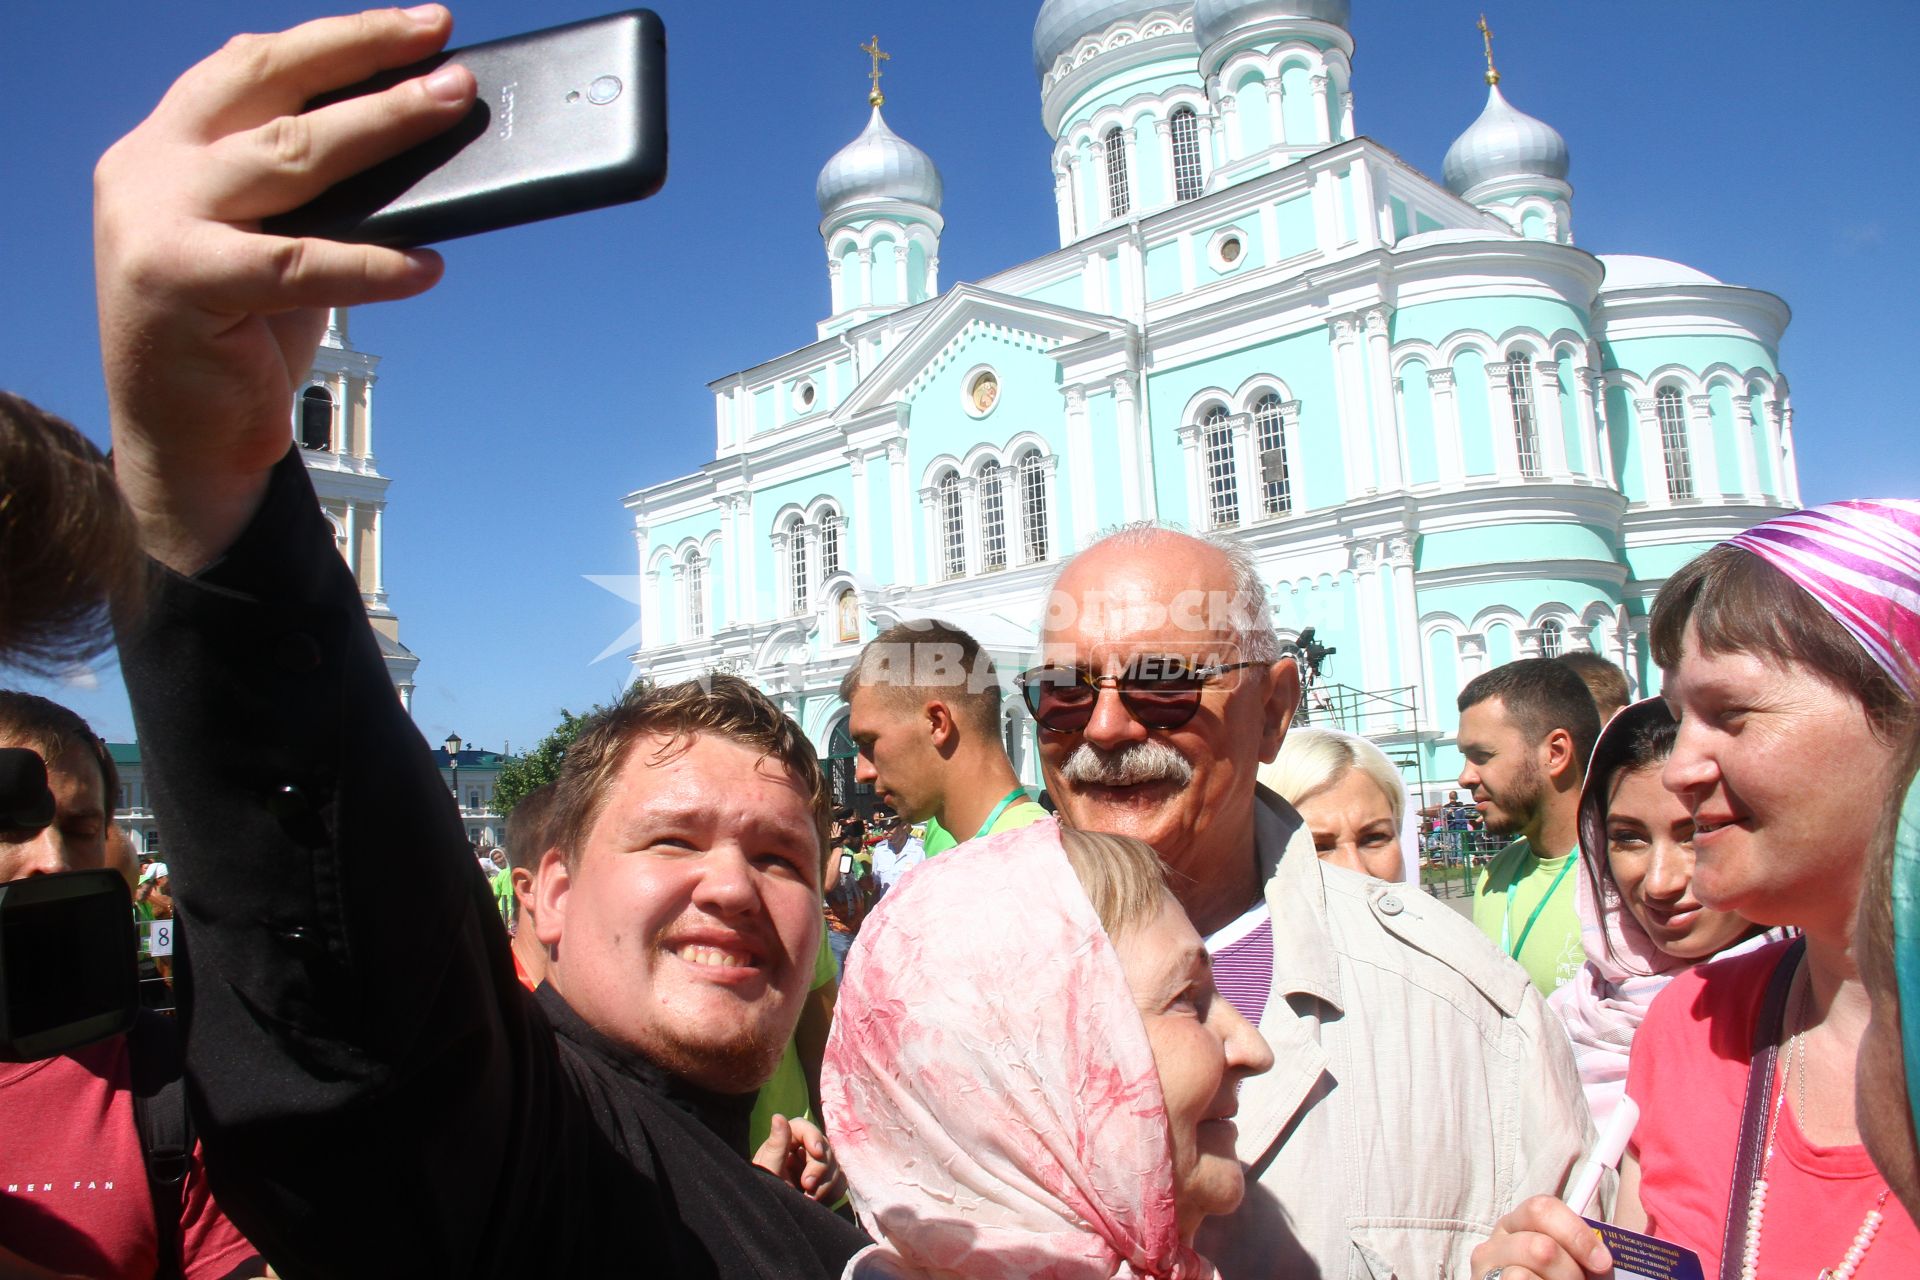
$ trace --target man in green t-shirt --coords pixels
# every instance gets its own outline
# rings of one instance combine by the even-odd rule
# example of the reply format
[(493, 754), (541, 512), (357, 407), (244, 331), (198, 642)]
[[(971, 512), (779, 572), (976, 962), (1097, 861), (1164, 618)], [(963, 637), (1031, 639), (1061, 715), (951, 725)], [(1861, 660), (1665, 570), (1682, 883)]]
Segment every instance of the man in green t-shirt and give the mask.
[(874, 785), (888, 805), (908, 820), (927, 823), (923, 844), (928, 857), (971, 839), (1022, 827), (1047, 816), (1022, 787), (1000, 737), (1002, 691), (992, 660), (968, 632), (930, 618), (898, 623), (871, 640), (840, 685), (840, 695), (850, 705), (849, 732), (857, 747), (856, 780)]
[(1596, 707), (1584, 681), (1567, 667), (1548, 659), (1525, 659), (1476, 676), (1459, 695), (1460, 725), (1457, 745), (1466, 761), (1458, 782), (1470, 790), (1489, 832), (1518, 837), (1489, 863), (1475, 894), (1472, 915), (1477, 926), (1506, 954), (1519, 961), (1544, 996), (1575, 976), (1585, 959), (1575, 904), (1575, 863), (1579, 860), (1577, 814), (1586, 764), (1601, 728)]

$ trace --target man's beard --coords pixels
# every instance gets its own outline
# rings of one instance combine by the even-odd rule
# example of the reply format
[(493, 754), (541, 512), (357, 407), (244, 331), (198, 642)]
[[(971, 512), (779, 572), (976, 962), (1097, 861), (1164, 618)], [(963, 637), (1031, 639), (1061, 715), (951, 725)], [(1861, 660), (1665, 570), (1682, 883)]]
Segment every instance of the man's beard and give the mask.
[(1489, 798), (1497, 806), (1498, 814), (1486, 814), (1487, 831), (1497, 835), (1516, 836), (1523, 832), (1540, 813), (1546, 798), (1546, 777), (1537, 765), (1530, 762), (1526, 772), (1503, 793), (1489, 793)]
[(772, 1077), (785, 1050), (786, 1038), (770, 1037), (764, 1028), (742, 1027), (720, 1042), (685, 1040), (663, 1027), (647, 1044), (636, 1046), (654, 1065), (680, 1078), (722, 1094), (741, 1094), (756, 1091)]
[(1151, 738), (1113, 750), (1101, 748), (1089, 742), (1082, 741), (1058, 768), (1062, 781), (1073, 784), (1121, 787), (1169, 781), (1182, 788), (1191, 782), (1193, 771), (1190, 762), (1164, 742)]

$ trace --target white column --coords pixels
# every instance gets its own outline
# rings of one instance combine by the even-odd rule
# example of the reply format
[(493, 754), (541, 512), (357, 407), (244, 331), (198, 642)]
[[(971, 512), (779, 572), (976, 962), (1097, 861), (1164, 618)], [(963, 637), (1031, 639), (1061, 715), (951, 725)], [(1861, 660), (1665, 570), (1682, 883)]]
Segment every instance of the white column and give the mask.
[(791, 565), (789, 555), (789, 533), (785, 528), (770, 533), (769, 542), (775, 578), (774, 598), (776, 603), (771, 615), (777, 618), (787, 617), (795, 612), (791, 576)]
[(1454, 375), (1450, 367), (1428, 370), (1427, 381), (1432, 400), (1432, 412), (1438, 475), (1442, 485), (1451, 488), (1459, 486), (1464, 480), (1464, 462), (1458, 412), (1454, 391)]
[(1377, 490), (1378, 484), (1367, 442), (1371, 427), (1366, 415), (1355, 316), (1334, 317), (1331, 325), (1332, 355), (1335, 371), (1336, 404), (1346, 484), (1345, 500), (1352, 501)]
[(1263, 94), (1267, 109), (1269, 126), (1268, 135), (1276, 145), (1290, 141), (1285, 136), (1285, 125), (1282, 101), (1282, 86), (1278, 80), (1263, 81)]
[(1364, 314), (1372, 403), (1372, 426), (1378, 470), (1378, 488), (1393, 492), (1404, 487), (1403, 450), (1395, 404), (1389, 341), (1389, 312), (1376, 306)]
[(895, 582), (914, 582), (914, 526), (911, 515), (912, 489), (907, 477), (907, 452), (905, 439), (896, 438), (885, 442), (885, 453), (888, 470), (888, 484), (891, 503), (891, 524), (888, 535), (894, 558), (892, 575)]
[(1150, 402), (1141, 395), (1140, 379), (1144, 376), (1135, 371), (1122, 376), (1126, 386), (1126, 397), (1135, 426), (1135, 437), (1138, 460), (1140, 511), (1139, 519), (1158, 520), (1158, 512), (1156, 466)]
[(1459, 675), (1462, 686), (1485, 671), (1487, 658), (1486, 641), (1478, 632), (1456, 636)]
[(1793, 409), (1790, 401), (1776, 402), (1773, 406), (1779, 427), (1779, 445), (1782, 471), (1787, 491), (1781, 495), (1788, 502), (1796, 506), (1801, 504), (1802, 500), (1797, 467), (1797, 454), (1793, 441)]
[(372, 570), (372, 592), (379, 596), (384, 596), (383, 561), (381, 531), (383, 522), (384, 504), (375, 504), (371, 509), (371, 519), (370, 530), (373, 541)]
[(1243, 133), (1238, 116), (1238, 105), (1236, 96), (1225, 90), (1223, 85), (1217, 94), (1218, 106), (1227, 147), (1227, 159), (1229, 163), (1242, 157), (1245, 153)]
[(1584, 365), (1575, 367), (1575, 399), (1579, 433), (1588, 475), (1612, 483), (1611, 448), (1602, 448), (1599, 413), (1596, 406), (1597, 380), (1593, 368)]
[(1639, 453), (1647, 504), (1651, 506), (1665, 506), (1670, 505), (1661, 435), (1655, 400), (1649, 396), (1634, 399)]
[(945, 578), (945, 557), (944, 518), (937, 489), (931, 486), (920, 489), (923, 517), (924, 544), (926, 548), (925, 565), (917, 579), (922, 584), (937, 583)]
[(1074, 205), (1071, 172), (1064, 162), (1055, 166), (1055, 189), (1061, 245), (1071, 243), (1075, 236)]
[(369, 377), (359, 382), (359, 413), (362, 442), (362, 455), (370, 469), (376, 465), (373, 430), (372, 397), (373, 378)]
[(872, 304), (878, 295), (875, 286), (873, 266), (873, 251), (869, 248), (857, 249), (857, 260), (859, 264), (859, 278), (853, 288), (852, 295), (849, 299), (849, 306), (855, 306)]
[(1117, 450), (1120, 469), (1123, 519), (1131, 521), (1143, 518), (1142, 479), (1140, 468), (1141, 453), (1136, 409), (1137, 405), (1130, 376), (1122, 374), (1112, 378), (1109, 385), (1114, 398), (1117, 428)]
[[(1360, 635), (1368, 637), (1383, 638), (1387, 630), (1380, 592), (1377, 547), (1369, 540), (1357, 539), (1348, 543)], [(1361, 648), (1362, 688), (1372, 691), (1389, 687), (1389, 680), (1383, 670), (1386, 646), (1378, 643), (1368, 643)]]
[(360, 583), (360, 568), (358, 554), (358, 504), (348, 500), (345, 511), (345, 560), (356, 581), (356, 586), (364, 590), (364, 586)]
[(1355, 204), (1355, 230), (1360, 246), (1369, 248), (1379, 245), (1383, 239), (1380, 211), (1376, 204), (1374, 177), (1370, 166), (1362, 159), (1351, 166), (1351, 196)]
[(901, 227), (894, 245), (894, 264), (897, 304), (904, 307), (910, 303), (911, 297), (908, 274), (909, 242), (906, 230)]
[(1537, 429), (1541, 433), (1543, 466), (1547, 475), (1557, 478), (1567, 476), (1569, 469), (1565, 446), (1564, 418), (1562, 408), (1562, 391), (1557, 360), (1544, 359), (1534, 363), (1535, 408)]
[(1217, 158), (1215, 152), (1215, 134), (1212, 113), (1199, 113), (1197, 120), (1197, 136), (1202, 165), (1203, 192), (1210, 183), (1213, 170), (1217, 167)]
[[(1394, 605), (1396, 645), (1400, 658), (1400, 669), (1396, 677), (1399, 684), (1417, 686), (1423, 707), (1428, 700), (1430, 685), (1425, 672), (1426, 649), (1420, 640), (1412, 537), (1406, 533), (1391, 538), (1386, 549), (1390, 580), (1387, 587)], [(1422, 727), (1415, 723), (1402, 723), (1401, 728), (1410, 729)]]
[(827, 263), (830, 283), (831, 315), (838, 315), (846, 309), (846, 305), (843, 294), (842, 271), (840, 259), (829, 252)]
[(1236, 461), (1235, 470), (1241, 526), (1246, 527), (1262, 517), (1258, 459), (1253, 436), (1251, 414), (1239, 413), (1229, 417), (1231, 448)]
[(1689, 434), (1694, 462), (1695, 494), (1702, 497), (1722, 498), (1724, 492), (1717, 461), (1717, 444), (1711, 412), (1711, 398), (1708, 394), (1687, 396)]
[(1757, 472), (1756, 457), (1753, 447), (1753, 419), (1750, 397), (1743, 393), (1732, 400), (1732, 418), (1739, 464), (1741, 492), (1748, 500), (1756, 500), (1760, 494)]
[(1138, 161), (1138, 147), (1136, 133), (1131, 123), (1123, 123), (1120, 127), (1128, 186), (1128, 202), (1123, 218), (1137, 215), (1146, 203), (1141, 181), (1142, 171)]
[[(927, 258), (926, 292), (929, 298), (936, 297), (939, 292), (939, 258), (936, 251), (929, 251)], [(936, 241), (935, 250), (938, 250)]]
[(1314, 106), (1314, 140), (1324, 143), (1332, 142), (1329, 126), (1328, 97), (1329, 79), (1324, 70), (1310, 77), (1310, 82)]
[(1098, 521), (1093, 475), (1093, 442), (1084, 389), (1074, 385), (1064, 389), (1067, 443), (1067, 469), (1071, 491), (1073, 552), (1091, 544)]
[(641, 647), (645, 649), (656, 648), (661, 642), (661, 622), (659, 611), (658, 572), (653, 570), (642, 572), (641, 635)]
[[(959, 490), (965, 557), (965, 573), (970, 576), (983, 572), (983, 534), (978, 481), (974, 476), (962, 477)], [(1000, 470), (1003, 532), (1004, 536), (1007, 503), (1006, 468)]]
[(1507, 364), (1503, 360), (1486, 364), (1491, 436), (1496, 458), (1496, 473), (1504, 479), (1517, 479), (1520, 475), (1520, 464), (1514, 424), (1513, 400), (1507, 377)]
[(1315, 217), (1315, 242), (1317, 247), (1336, 246), (1348, 243), (1340, 210), (1337, 180), (1332, 170), (1323, 168), (1314, 174), (1311, 196)]
[(853, 541), (854, 565), (858, 573), (864, 577), (872, 576), (872, 518), (866, 475), (867, 458), (863, 451), (850, 451), (847, 456), (852, 492), (852, 500), (849, 513), (853, 522)]
[(1206, 505), (1203, 476), (1199, 453), (1201, 429), (1197, 424), (1185, 423), (1178, 428), (1177, 436), (1183, 452), (1187, 482), (1188, 502), (1188, 526), (1195, 530), (1205, 530), (1211, 527), (1210, 513)]
[(1341, 105), (1341, 131), (1343, 139), (1350, 139), (1355, 137), (1353, 103), (1353, 95), (1350, 90), (1341, 92), (1339, 96)]
[(756, 521), (753, 495), (750, 490), (739, 496), (742, 509), (740, 516), (741, 535), (736, 544), (741, 551), (740, 571), (744, 582), (742, 620), (756, 620), (761, 616), (757, 586), (757, 547), (754, 543), (754, 533)]
[(670, 577), (673, 584), (674, 605), (676, 612), (676, 640), (682, 644), (692, 638), (690, 624), (691, 615), (685, 579), (685, 565), (676, 559), (669, 564)]

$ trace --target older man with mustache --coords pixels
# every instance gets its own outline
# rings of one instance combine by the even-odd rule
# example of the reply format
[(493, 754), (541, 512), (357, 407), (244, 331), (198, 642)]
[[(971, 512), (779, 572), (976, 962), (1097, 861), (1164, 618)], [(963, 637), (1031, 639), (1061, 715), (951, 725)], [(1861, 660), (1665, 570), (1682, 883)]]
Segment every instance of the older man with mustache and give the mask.
[(1278, 1065), (1242, 1088), (1237, 1151), (1252, 1175), (1242, 1208), (1204, 1229), (1199, 1246), (1227, 1277), (1464, 1276), (1472, 1248), (1500, 1216), (1529, 1195), (1561, 1188), (1594, 1133), (1565, 1036), (1522, 969), (1493, 950), (1466, 919), (1423, 894), (1320, 861), (1297, 812), (1255, 781), (1259, 765), (1275, 757), (1300, 696), (1294, 659), (1282, 657), (1257, 569), (1244, 548), (1145, 525), (1123, 528), (1080, 553), (1057, 578), (1043, 631), (1042, 661), (1018, 682), (1040, 728), (1041, 756), (1050, 789), (1072, 826), (1142, 837), (1170, 864), (1175, 892), (1207, 940), (1221, 990), (1265, 1035)]

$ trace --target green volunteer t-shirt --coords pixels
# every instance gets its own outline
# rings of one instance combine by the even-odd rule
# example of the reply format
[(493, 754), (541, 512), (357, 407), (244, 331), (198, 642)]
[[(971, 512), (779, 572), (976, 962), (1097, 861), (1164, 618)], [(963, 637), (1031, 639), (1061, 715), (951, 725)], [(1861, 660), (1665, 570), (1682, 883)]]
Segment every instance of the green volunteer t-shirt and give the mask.
[[(975, 834), (975, 839), (1019, 829), (1050, 817), (1042, 806), (1030, 800), (1020, 800), (1009, 805), (998, 813), (988, 825)], [(922, 845), (927, 857), (931, 857), (953, 848), (962, 843), (940, 825), (937, 819), (929, 818), (925, 824)]]
[[(796, 1042), (791, 1035), (775, 1072), (758, 1093), (751, 1117), (748, 1156), (752, 1156), (766, 1140), (775, 1114), (814, 1121), (805, 1073), (799, 1058)], [(816, 991), (836, 978), (837, 968), (823, 929), (810, 990)]]
[[(1536, 857), (1524, 836), (1499, 853), (1488, 866), (1475, 895), (1472, 916), (1477, 927), (1498, 947), (1518, 961), (1544, 996), (1573, 978), (1585, 962), (1575, 891), (1577, 851), (1553, 860)], [(1509, 900), (1508, 886), (1514, 890)]]

